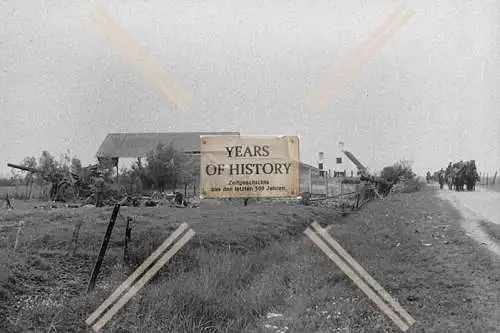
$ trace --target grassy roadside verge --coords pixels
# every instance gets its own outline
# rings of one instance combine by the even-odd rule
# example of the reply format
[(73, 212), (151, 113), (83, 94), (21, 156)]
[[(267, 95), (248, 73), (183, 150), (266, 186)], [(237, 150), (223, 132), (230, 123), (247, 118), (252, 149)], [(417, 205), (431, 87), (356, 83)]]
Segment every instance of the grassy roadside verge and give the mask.
[(500, 242), (500, 225), (484, 220), (480, 220), (479, 224), (484, 231), (496, 242)]
[[(0, 267), (8, 267), (10, 276), (3, 285), (11, 318), (5, 322), (10, 332), (48, 332), (51, 326), (58, 332), (90, 332), (83, 320), (182, 222), (187, 222), (196, 232), (195, 236), (148, 285), (129, 302), (105, 328), (102, 332), (275, 332), (286, 327), (288, 332), (397, 332), (393, 325), (321, 251), (302, 233), (313, 219), (324, 227), (331, 225), (330, 234), (378, 281), (385, 287), (418, 322), (409, 332), (494, 332), (500, 323), (498, 312), (500, 263), (466, 236), (460, 227), (460, 215), (448, 204), (425, 192), (396, 195), (392, 200), (372, 202), (362, 211), (341, 219), (326, 208), (262, 204), (245, 207), (217, 206), (203, 207), (199, 210), (123, 209), (122, 214), (135, 216), (132, 266), (121, 265), (121, 252), (118, 247), (123, 231), (118, 223), (96, 292), (86, 296), (84, 289), (110, 215), (110, 209), (39, 212), (6, 216), (7, 224), (22, 218), (26, 221), (26, 236), (20, 253), (14, 253), (1, 244)], [(87, 219), (81, 231), (78, 253), (73, 257), (64, 257), (65, 250), (75, 224), (82, 218)], [(276, 312), (284, 315), (271, 319), (265, 319), (267, 312)], [(13, 235), (9, 234), (2, 244), (11, 244)]]
[[(419, 193), (402, 194), (389, 201), (373, 202), (362, 211), (351, 216), (332, 226), (330, 234), (418, 321), (408, 332), (497, 332), (500, 322), (498, 306), (500, 299), (500, 260), (466, 236), (460, 225), (460, 215), (450, 204), (435, 197), (432, 192), (423, 191)], [(390, 320), (380, 313), (376, 307), (311, 241), (305, 240), (302, 248), (304, 257), (298, 261), (305, 266), (301, 286), (296, 294), (287, 301), (287, 305), (274, 310), (284, 315), (273, 319), (262, 319), (261, 326), (269, 325), (288, 329), (292, 332), (399, 332)]]

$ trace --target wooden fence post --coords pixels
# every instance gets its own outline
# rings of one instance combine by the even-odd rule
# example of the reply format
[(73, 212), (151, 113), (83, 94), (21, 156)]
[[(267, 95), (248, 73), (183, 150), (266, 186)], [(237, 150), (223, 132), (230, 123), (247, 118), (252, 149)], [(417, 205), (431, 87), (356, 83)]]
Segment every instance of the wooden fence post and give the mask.
[(312, 170), (310, 167), (308, 170), (308, 189), (309, 193), (312, 193)]
[(67, 256), (74, 255), (76, 251), (79, 235), (80, 230), (82, 225), (83, 225), (84, 221), (82, 218), (75, 226), (72, 237), (72, 239), (68, 247), (67, 254), (66, 253)]
[(344, 203), (344, 186), (343, 179), (341, 179), (340, 182), (340, 200), (342, 206)]
[(111, 235), (120, 208), (120, 204), (115, 204), (104, 238), (101, 247), (99, 254), (92, 272), (90, 280), (87, 289), (87, 293), (94, 289), (96, 280), (100, 270), (102, 263)]
[(19, 225), (18, 230), (16, 234), (16, 238), (14, 248), (14, 249), (16, 252), (19, 246), (20, 240), (20, 239), (23, 227), (24, 227), (24, 221), (20, 220), (22, 221), (19, 221)]
[(131, 219), (128, 215), (127, 217), (125, 233), (124, 242), (124, 254), (123, 252), (124, 258), (124, 262), (127, 263), (128, 261), (128, 243), (131, 239), (131, 232), (130, 223)]
[(326, 187), (325, 196), (328, 197), (329, 191), (329, 179), (328, 179), (329, 177), (328, 172), (325, 171), (325, 185)]

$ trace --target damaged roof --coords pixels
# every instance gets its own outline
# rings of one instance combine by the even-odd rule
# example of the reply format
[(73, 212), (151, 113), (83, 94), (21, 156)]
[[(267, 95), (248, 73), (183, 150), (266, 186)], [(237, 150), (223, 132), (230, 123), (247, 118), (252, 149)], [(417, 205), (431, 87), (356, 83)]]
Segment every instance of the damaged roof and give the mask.
[(128, 158), (145, 157), (148, 153), (156, 148), (159, 143), (168, 144), (172, 143), (174, 148), (179, 151), (186, 152), (200, 152), (200, 135), (240, 135), (240, 132), (164, 132), (162, 133), (109, 133), (101, 145), (95, 157), (109, 157)]

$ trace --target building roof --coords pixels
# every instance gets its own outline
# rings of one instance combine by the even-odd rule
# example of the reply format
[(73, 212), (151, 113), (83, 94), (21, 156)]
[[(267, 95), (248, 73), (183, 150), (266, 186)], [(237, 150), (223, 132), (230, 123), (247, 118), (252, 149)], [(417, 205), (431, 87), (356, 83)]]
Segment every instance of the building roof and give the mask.
[(172, 142), (174, 149), (183, 152), (200, 152), (200, 135), (240, 135), (240, 132), (168, 132), (166, 133), (109, 133), (101, 145), (95, 157), (109, 157), (128, 158), (145, 157), (148, 153), (156, 148), (159, 143), (170, 144)]

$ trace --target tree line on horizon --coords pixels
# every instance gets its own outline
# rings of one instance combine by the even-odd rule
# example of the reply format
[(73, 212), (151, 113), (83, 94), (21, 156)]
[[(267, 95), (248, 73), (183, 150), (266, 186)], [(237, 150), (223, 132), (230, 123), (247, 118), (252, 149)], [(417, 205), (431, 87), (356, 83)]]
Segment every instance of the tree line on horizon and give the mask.
[[(121, 168), (119, 172), (119, 183), (129, 192), (140, 192), (144, 190), (157, 190), (162, 192), (168, 189), (176, 189), (180, 184), (191, 183), (196, 179), (198, 165), (194, 159), (175, 150), (172, 145), (159, 144), (154, 150), (148, 153), (144, 161), (138, 158), (129, 168)], [(33, 185), (39, 185), (44, 196), (51, 184), (45, 180), (56, 174), (61, 174), (70, 177), (72, 172), (83, 182), (91, 183), (92, 169), (99, 165), (104, 177), (108, 182), (115, 183), (115, 171), (112, 165), (98, 162), (84, 166), (78, 157), (69, 157), (69, 153), (62, 154), (58, 160), (48, 150), (43, 150), (40, 157), (28, 156), (16, 164), (39, 170), (38, 174), (12, 169), (10, 178), (0, 178), (0, 186), (25, 186), (24, 198), (32, 198)]]

